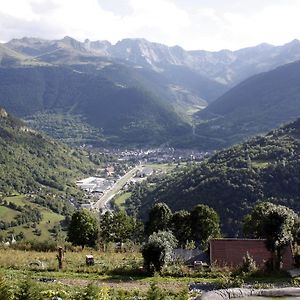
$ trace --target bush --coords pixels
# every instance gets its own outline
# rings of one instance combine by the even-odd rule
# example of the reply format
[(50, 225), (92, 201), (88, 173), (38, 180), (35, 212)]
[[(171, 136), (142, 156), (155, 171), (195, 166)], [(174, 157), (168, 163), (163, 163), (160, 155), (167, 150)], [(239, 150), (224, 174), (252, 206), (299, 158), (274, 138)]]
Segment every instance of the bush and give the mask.
[(256, 263), (253, 258), (252, 258), (248, 252), (247, 252), (245, 256), (243, 257), (243, 261), (241, 267), (240, 265), (239, 271), (245, 273), (252, 273), (258, 270), (257, 269)]
[(144, 259), (144, 265), (145, 269), (149, 272), (154, 273), (155, 271), (160, 272), (163, 266), (170, 262), (172, 258), (172, 250), (176, 247), (177, 243), (176, 239), (172, 233), (167, 231), (159, 231), (158, 233), (154, 233), (149, 236), (148, 243), (145, 244), (142, 250), (142, 254)]
[(146, 299), (147, 300), (165, 300), (167, 298), (165, 293), (159, 288), (155, 285), (157, 284), (152, 283), (150, 287), (147, 292)]
[(24, 281), (21, 284), (15, 295), (15, 298), (13, 299), (22, 300), (36, 300), (40, 299), (39, 294), (40, 294), (35, 283), (31, 280), (29, 278)]
[(244, 284), (244, 280), (238, 276), (230, 277), (232, 276), (223, 276), (221, 286), (221, 288), (235, 288), (242, 287)]
[(51, 240), (39, 241), (33, 240), (31, 241), (22, 241), (12, 245), (11, 247), (14, 249), (19, 250), (31, 250), (39, 252), (52, 252), (57, 251), (57, 242)]
[(100, 288), (92, 284), (89, 284), (86, 288), (75, 297), (76, 300), (110, 300), (109, 289), (104, 287), (105, 288)]
[(12, 289), (5, 280), (1, 276), (0, 278), (0, 291), (1, 299), (4, 300), (13, 300), (14, 298), (13, 294)]

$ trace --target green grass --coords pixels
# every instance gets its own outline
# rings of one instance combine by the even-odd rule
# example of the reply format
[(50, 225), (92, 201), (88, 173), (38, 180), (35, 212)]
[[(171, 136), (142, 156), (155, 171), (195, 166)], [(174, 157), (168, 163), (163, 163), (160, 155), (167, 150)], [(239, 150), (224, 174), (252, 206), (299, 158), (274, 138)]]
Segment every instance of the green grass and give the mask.
[(124, 209), (124, 206), (127, 199), (131, 196), (131, 192), (126, 192), (122, 194), (121, 194), (116, 197), (114, 201), (115, 201), (115, 203), (120, 209)]
[(262, 161), (252, 161), (251, 163), (252, 167), (259, 169), (263, 169), (267, 168), (270, 164), (270, 162)]
[(9, 222), (13, 220), (14, 220), (14, 219), (19, 213), (16, 211), (12, 209), (2, 206), (0, 206), (0, 218), (2, 221)]
[(28, 200), (26, 200), (26, 197), (27, 196), (19, 194), (21, 195), (8, 196), (4, 198), (7, 201), (15, 204), (19, 206), (23, 206), (27, 204), (28, 204)]
[[(17, 226), (6, 229), (8, 230), (3, 230), (2, 235), (10, 237), (12, 232), (16, 235), (22, 232), (27, 240), (36, 240), (43, 241), (48, 239), (53, 238), (50, 231), (54, 226), (59, 224), (65, 217), (53, 212), (49, 209), (39, 205), (35, 203), (30, 202), (30, 198), (28, 198), (24, 195), (17, 195), (4, 198), (6, 201), (11, 202), (19, 206), (29, 205), (30, 207), (38, 209), (42, 215), (42, 220), (37, 224), (36, 228), (31, 227), (32, 224), (24, 224)], [(0, 205), (0, 218), (4, 221), (10, 222), (15, 219), (13, 218), (20, 213), (17, 211)], [(35, 229), (41, 230), (41, 235), (39, 236), (34, 233)]]
[[(54, 278), (63, 284), (71, 284), (74, 288), (78, 285), (86, 285), (92, 282), (102, 285), (108, 285), (114, 288), (125, 289), (129, 290), (134, 289), (146, 290), (150, 285), (153, 282), (166, 289), (178, 291), (186, 287), (189, 283), (196, 282), (218, 282), (218, 278), (207, 276), (203, 278), (198, 276), (175, 277), (167, 276), (156, 276), (152, 277), (141, 271), (143, 263), (141, 254), (137, 252), (117, 253), (105, 252), (101, 252), (90, 249), (86, 249), (78, 252), (73, 252), (69, 251), (65, 253), (63, 270), (59, 272), (55, 252), (47, 252), (25, 251), (6, 249), (0, 249), (0, 275), (4, 273), (6, 278), (12, 278), (17, 281), (28, 277), (36, 281), (41, 278)], [(96, 262), (95, 266), (87, 267), (85, 264), (85, 255), (92, 254)], [(39, 261), (44, 262), (44, 267), (40, 266), (33, 266), (29, 263)]]

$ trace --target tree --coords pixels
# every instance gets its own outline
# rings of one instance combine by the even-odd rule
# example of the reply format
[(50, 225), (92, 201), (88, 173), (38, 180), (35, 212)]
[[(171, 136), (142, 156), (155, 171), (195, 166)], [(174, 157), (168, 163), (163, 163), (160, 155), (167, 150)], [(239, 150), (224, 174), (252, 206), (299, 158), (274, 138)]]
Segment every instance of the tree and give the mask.
[(125, 211), (120, 211), (118, 212), (107, 212), (100, 217), (100, 238), (104, 243), (113, 242), (123, 242), (127, 240), (130, 240), (134, 242), (141, 240), (141, 236), (143, 235), (143, 226), (142, 222), (138, 221), (134, 217), (128, 216)]
[(154, 232), (162, 231), (166, 231), (170, 229), (170, 223), (172, 215), (172, 213), (170, 209), (167, 204), (163, 203), (158, 203), (153, 206), (149, 213), (149, 219), (147, 223), (146, 224), (146, 233), (149, 235), (153, 233)]
[(160, 231), (156, 233), (156, 232), (149, 236), (148, 242), (143, 246), (142, 253), (144, 260), (144, 266), (148, 272), (160, 271), (164, 265), (171, 261), (171, 257), (172, 251), (177, 245), (177, 241), (174, 235), (169, 231)]
[(97, 221), (95, 216), (88, 211), (83, 209), (75, 212), (72, 217), (68, 230), (68, 238), (70, 242), (74, 245), (80, 245), (83, 249), (86, 245), (91, 247), (95, 246), (98, 236), (99, 231)]
[(111, 230), (111, 229), (113, 226), (113, 215), (111, 212), (107, 211), (102, 215), (100, 217), (100, 237), (101, 241), (105, 244), (109, 242), (113, 241), (113, 236)]
[(192, 210), (190, 219), (191, 223), (191, 230), (192, 238), (198, 243), (205, 249), (210, 238), (219, 237), (220, 235), (220, 222), (219, 217), (215, 210), (206, 205), (200, 204), (195, 206)]
[(186, 243), (187, 241), (191, 239), (191, 230), (190, 213), (185, 210), (181, 210), (174, 213), (171, 219), (171, 226), (173, 234), (174, 234), (177, 239), (180, 246), (183, 247)]
[(244, 219), (244, 233), (247, 237), (258, 238), (265, 238), (267, 248), (272, 254), (273, 258), (272, 263), (274, 269), (278, 270), (281, 268), (283, 251), (286, 246), (294, 240), (296, 232), (295, 227), (298, 223), (298, 215), (292, 210), (284, 206), (275, 204), (268, 202), (261, 202), (255, 206), (251, 214), (246, 216)]

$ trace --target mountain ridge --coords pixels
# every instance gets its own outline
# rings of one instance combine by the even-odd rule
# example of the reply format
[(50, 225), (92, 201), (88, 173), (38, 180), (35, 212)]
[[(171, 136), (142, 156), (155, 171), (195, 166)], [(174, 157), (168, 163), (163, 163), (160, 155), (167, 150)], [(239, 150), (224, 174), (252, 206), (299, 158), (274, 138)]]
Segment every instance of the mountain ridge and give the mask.
[[(179, 46), (168, 46), (158, 43), (150, 42), (142, 38), (138, 39), (124, 39), (112, 44), (107, 40), (91, 41), (87, 39), (83, 42), (78, 41), (70, 37), (66, 37), (62, 39), (50, 41), (41, 39), (15, 39), (5, 43), (7, 47), (28, 55), (30, 54), (29, 48), (35, 41), (35, 48), (40, 44), (48, 45), (52, 50), (71, 46), (72, 49), (91, 58), (99, 55), (103, 57), (118, 59), (149, 67), (158, 72), (164, 69), (164, 65), (170, 65), (185, 66), (215, 81), (232, 86), (237, 83), (255, 74), (270, 70), (284, 64), (295, 61), (300, 59), (300, 42), (296, 39), (279, 47), (264, 43), (254, 46), (233, 51), (224, 49), (219, 51), (193, 50), (188, 51)], [(50, 57), (47, 62), (51, 62)]]
[(220, 139), (219, 147), (225, 147), (257, 134), (266, 132), (283, 124), (294, 120), (300, 116), (300, 91), (299, 87), (300, 83), (300, 61), (278, 67), (276, 69), (253, 76), (234, 87), (197, 114), (201, 121), (196, 130), (196, 134), (203, 135), (208, 139), (213, 138)]
[(300, 192), (300, 118), (296, 121), (271, 132), (264, 136), (258, 136), (249, 141), (221, 151), (199, 164), (183, 167), (166, 176), (162, 176), (137, 187), (126, 204), (129, 212), (135, 214), (139, 214), (143, 219), (147, 218), (148, 211), (156, 202), (166, 202), (174, 212), (180, 209), (190, 209), (199, 203), (211, 206), (219, 213), (223, 229), (225, 234), (232, 237), (242, 235), (241, 224), (243, 216), (250, 212), (254, 205), (259, 201), (270, 201), (274, 203), (286, 205), (298, 211), (300, 210), (299, 196)]

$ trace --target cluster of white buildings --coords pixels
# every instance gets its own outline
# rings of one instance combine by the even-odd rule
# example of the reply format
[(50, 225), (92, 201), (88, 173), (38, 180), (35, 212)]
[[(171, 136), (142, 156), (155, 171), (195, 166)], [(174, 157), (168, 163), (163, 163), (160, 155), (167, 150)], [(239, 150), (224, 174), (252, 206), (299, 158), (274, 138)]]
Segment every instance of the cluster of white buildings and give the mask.
[(103, 193), (109, 189), (113, 186), (114, 182), (113, 180), (108, 180), (104, 178), (96, 177), (90, 177), (83, 179), (76, 182), (76, 185), (83, 190), (89, 193)]

